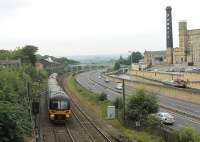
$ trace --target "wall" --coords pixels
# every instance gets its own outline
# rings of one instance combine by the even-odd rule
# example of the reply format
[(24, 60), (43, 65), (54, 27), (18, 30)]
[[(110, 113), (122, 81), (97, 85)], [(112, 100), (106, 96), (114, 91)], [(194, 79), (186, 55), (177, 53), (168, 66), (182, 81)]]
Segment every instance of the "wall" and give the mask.
[(186, 81), (190, 81), (189, 82), (192, 88), (195, 88), (200, 89), (200, 74), (196, 73), (187, 73), (171, 74), (165, 73), (153, 72), (137, 71), (130, 71), (129, 73), (133, 75), (135, 75), (148, 78), (155, 80), (162, 81), (166, 80), (181, 79)]

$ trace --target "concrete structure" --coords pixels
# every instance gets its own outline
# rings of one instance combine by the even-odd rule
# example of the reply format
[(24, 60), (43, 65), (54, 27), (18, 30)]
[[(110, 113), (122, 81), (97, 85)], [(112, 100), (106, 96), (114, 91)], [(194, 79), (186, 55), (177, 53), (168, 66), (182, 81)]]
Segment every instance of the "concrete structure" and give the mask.
[(145, 51), (144, 54), (144, 64), (148, 65), (152, 66), (151, 65), (155, 66), (156, 65), (161, 65), (165, 63), (166, 59), (166, 51)]
[(143, 64), (132, 64), (131, 70), (140, 71), (142, 71), (147, 68), (147, 65)]
[(188, 30), (187, 27), (187, 22), (185, 21), (180, 21), (179, 24), (179, 47), (173, 48), (173, 41), (172, 24), (171, 7), (168, 6), (166, 9), (166, 51), (145, 51), (144, 56), (144, 63), (148, 65), (153, 65), (153, 66), (157, 65), (168, 64), (168, 65), (172, 64), (191, 65), (200, 66), (200, 29), (196, 29)]

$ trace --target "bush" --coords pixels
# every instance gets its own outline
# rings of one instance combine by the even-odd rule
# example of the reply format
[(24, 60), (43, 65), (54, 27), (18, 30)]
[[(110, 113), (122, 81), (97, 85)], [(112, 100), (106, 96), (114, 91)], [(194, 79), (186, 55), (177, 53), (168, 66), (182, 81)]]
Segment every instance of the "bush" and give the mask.
[(123, 107), (123, 101), (121, 97), (117, 97), (114, 101), (113, 104), (116, 108), (117, 109), (122, 109)]
[(103, 101), (107, 100), (107, 94), (104, 92), (103, 92), (99, 95), (98, 99), (99, 101)]
[(120, 119), (118, 120), (122, 119), (122, 111), (123, 105), (123, 101), (121, 97), (117, 97), (113, 102), (114, 107), (115, 105), (116, 111), (116, 117)]
[(184, 128), (180, 131), (179, 136), (179, 141), (182, 142), (200, 142), (200, 137), (196, 131), (192, 128), (188, 127), (187, 127), (185, 128)]
[(161, 120), (157, 119), (159, 118), (154, 115), (148, 115), (145, 125), (150, 128), (156, 128), (158, 125), (159, 127), (160, 121)]
[(120, 69), (120, 63), (116, 62), (114, 65), (114, 70), (116, 70)]
[(12, 121), (9, 117), (7, 113), (4, 113), (0, 112), (0, 141), (3, 142), (23, 142), (23, 138), (21, 137), (17, 134), (16, 124), (13, 120)]
[(140, 89), (135, 91), (128, 99), (126, 115), (128, 120), (135, 122), (137, 121), (141, 123), (140, 124), (141, 126), (145, 124), (147, 122), (148, 118), (149, 115), (153, 113), (157, 113), (159, 108), (157, 97), (153, 94), (147, 94), (147, 93), (144, 89)]

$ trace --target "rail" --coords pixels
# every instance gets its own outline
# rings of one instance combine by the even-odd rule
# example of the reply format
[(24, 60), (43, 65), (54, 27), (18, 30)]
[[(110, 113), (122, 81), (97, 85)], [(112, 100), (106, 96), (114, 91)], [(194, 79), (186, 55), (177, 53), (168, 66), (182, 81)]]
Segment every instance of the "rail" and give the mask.
[[(111, 138), (108, 138), (100, 128), (98, 128), (98, 126), (88, 117), (89, 116), (85, 114), (87, 113), (83, 112), (84, 111), (80, 108), (81, 107), (77, 105), (73, 100), (73, 99), (72, 95), (70, 95), (72, 93), (70, 91), (66, 90), (64, 86), (63, 87), (63, 83), (62, 86), (65, 92), (69, 92), (67, 93), (69, 94), (71, 98), (71, 101), (73, 104), (77, 109), (86, 119), (91, 125), (91, 127), (92, 125), (94, 129), (95, 128), (98, 133), (103, 137), (105, 141), (109, 142), (113, 142), (109, 139)], [(74, 115), (77, 119), (79, 117), (75, 115)], [(72, 113), (74, 114), (73, 110)], [(91, 139), (93, 139), (92, 137)]]
[[(75, 142), (75, 141), (69, 129), (70, 128), (64, 127), (59, 127), (59, 131), (56, 131), (56, 127), (52, 127), (52, 130), (54, 137), (55, 142), (63, 142), (61, 141), (66, 140), (66, 137), (68, 141), (71, 142)], [(64, 139), (61, 139), (61, 135), (63, 138)]]

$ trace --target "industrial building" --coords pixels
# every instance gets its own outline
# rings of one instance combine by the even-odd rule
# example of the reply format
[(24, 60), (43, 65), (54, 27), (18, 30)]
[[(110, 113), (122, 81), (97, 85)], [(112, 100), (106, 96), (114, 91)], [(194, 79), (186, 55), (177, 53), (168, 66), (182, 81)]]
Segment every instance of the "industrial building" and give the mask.
[(164, 65), (168, 64), (169, 65), (178, 64), (191, 65), (200, 66), (200, 29), (194, 29), (188, 30), (187, 27), (187, 22), (185, 21), (180, 21), (179, 24), (179, 47), (173, 48), (173, 39), (172, 20), (172, 16), (171, 11), (172, 9), (169, 5), (166, 9), (166, 50), (164, 51), (145, 51), (144, 54), (144, 62), (145, 64), (154, 66), (157, 65)]

